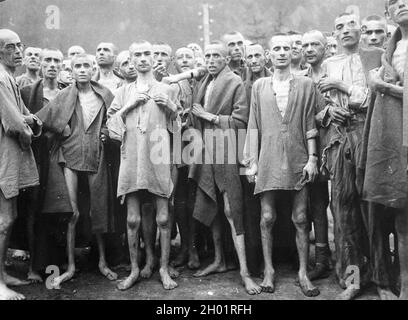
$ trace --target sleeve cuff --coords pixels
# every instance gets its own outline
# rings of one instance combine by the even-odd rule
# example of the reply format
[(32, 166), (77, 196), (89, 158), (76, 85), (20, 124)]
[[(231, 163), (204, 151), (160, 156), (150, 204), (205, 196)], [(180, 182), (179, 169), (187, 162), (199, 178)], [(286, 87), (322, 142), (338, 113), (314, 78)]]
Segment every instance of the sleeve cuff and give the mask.
[(120, 115), (116, 114), (115, 114), (106, 122), (110, 138), (115, 140), (122, 141), (122, 139), (126, 130), (126, 126), (123, 121)]

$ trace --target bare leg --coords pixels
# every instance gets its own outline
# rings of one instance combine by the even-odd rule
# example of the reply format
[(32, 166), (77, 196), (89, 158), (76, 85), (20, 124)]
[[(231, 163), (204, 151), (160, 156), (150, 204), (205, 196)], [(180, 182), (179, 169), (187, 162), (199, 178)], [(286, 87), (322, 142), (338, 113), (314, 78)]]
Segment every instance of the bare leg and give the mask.
[(140, 273), (140, 276), (146, 280), (152, 276), (155, 265), (155, 255), (154, 253), (157, 229), (156, 228), (156, 223), (154, 217), (154, 208), (152, 203), (146, 203), (142, 205), (142, 223), (141, 223), (145, 248), (146, 256), (146, 262), (144, 267)]
[(405, 211), (397, 214), (396, 219), (396, 227), (398, 238), (398, 246), (400, 269), (401, 286), (399, 300), (408, 300), (408, 215), (405, 207)]
[(67, 271), (60, 276), (53, 279), (52, 284), (55, 288), (60, 288), (61, 283), (65, 282), (73, 278), (75, 271), (75, 259), (74, 254), (75, 246), (76, 224), (79, 217), (79, 213), (77, 197), (78, 185), (78, 178), (77, 173), (68, 168), (64, 168), (64, 174), (65, 178), (73, 214), (68, 224), (67, 239), (67, 244), (68, 266)]
[(4, 197), (2, 192), (0, 190), (0, 300), (23, 300), (25, 299), (24, 295), (18, 293), (8, 288), (6, 284), (5, 273), (5, 266), (6, 254), (8, 246), (8, 242), (12, 226), (14, 222), (16, 216), (17, 210), (17, 199), (15, 198), (10, 199), (6, 200)]
[(196, 223), (193, 217), (191, 212), (188, 213), (189, 231), (189, 242), (188, 246), (189, 254), (188, 268), (194, 270), (194, 269), (198, 269), (200, 266), (200, 262), (198, 252), (196, 246)]
[(277, 217), (275, 203), (275, 194), (273, 191), (269, 191), (262, 194), (261, 199), (261, 219), (260, 224), (262, 244), (265, 268), (264, 269), (264, 279), (260, 286), (261, 286), (263, 292), (269, 293), (273, 293), (275, 290), (275, 272), (272, 261), (273, 241), (272, 230)]
[(30, 255), (30, 259), (29, 270), (27, 276), (28, 280), (33, 283), (42, 283), (43, 281), (41, 277), (37, 271), (33, 270), (33, 265), (35, 253), (35, 233), (34, 228), (35, 220), (35, 216), (37, 208), (38, 195), (39, 191), (39, 187), (35, 187), (30, 190), (30, 205), (28, 209), (27, 226), (27, 231), (28, 243)]
[(155, 197), (155, 201), (157, 210), (156, 217), (156, 221), (160, 231), (161, 256), (160, 261), (160, 275), (161, 279), (164, 289), (168, 290), (172, 290), (178, 286), (176, 282), (172, 279), (169, 273), (169, 259), (170, 253), (171, 231), (171, 220), (169, 216), (168, 203), (168, 199), (156, 196)]
[(261, 293), (262, 289), (254, 282), (250, 276), (247, 265), (245, 247), (245, 239), (244, 234), (237, 235), (236, 231), (232, 217), (231, 212), (228, 196), (226, 192), (223, 193), (224, 205), (224, 211), (231, 228), (231, 232), (235, 248), (237, 253), (240, 266), (240, 274), (246, 290), (248, 294), (253, 295)]
[(118, 276), (116, 273), (109, 269), (109, 268), (106, 261), (105, 252), (105, 245), (103, 235), (97, 232), (96, 237), (98, 247), (99, 257), (99, 261), (98, 266), (101, 273), (107, 278), (112, 281), (117, 280)]
[(307, 267), (309, 251), (309, 230), (307, 216), (307, 207), (308, 189), (306, 185), (303, 189), (294, 193), (293, 199), (292, 220), (296, 228), (296, 242), (299, 258), (299, 271), (298, 275), (299, 279), (299, 284), (304, 295), (308, 297), (314, 297), (319, 295), (320, 293), (319, 289), (312, 284), (309, 279), (307, 275)]
[(138, 253), (139, 241), (139, 230), (141, 221), (140, 212), (140, 202), (138, 197), (136, 193), (126, 195), (127, 209), (127, 224), (128, 242), (131, 265), (131, 272), (129, 276), (122, 282), (118, 283), (117, 288), (120, 290), (126, 290), (132, 287), (139, 278)]
[(205, 269), (197, 271), (194, 275), (196, 277), (201, 277), (206, 276), (213, 273), (221, 273), (227, 271), (225, 260), (222, 243), (222, 230), (220, 218), (217, 214), (214, 220), (211, 228), (213, 238), (214, 248), (214, 261), (208, 266)]

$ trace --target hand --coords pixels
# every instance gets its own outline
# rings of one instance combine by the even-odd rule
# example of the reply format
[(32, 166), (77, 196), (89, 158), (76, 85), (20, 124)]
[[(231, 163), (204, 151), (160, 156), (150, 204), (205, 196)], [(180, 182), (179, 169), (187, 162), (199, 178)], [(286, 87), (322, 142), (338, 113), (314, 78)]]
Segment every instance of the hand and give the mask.
[(100, 138), (100, 140), (103, 142), (101, 143), (106, 143), (108, 139), (108, 137), (103, 133), (101, 133)]
[(245, 169), (245, 174), (249, 183), (252, 184), (252, 183), (256, 183), (257, 179), (257, 172), (258, 168), (256, 164), (254, 162), (251, 166), (251, 167)]
[(23, 115), (24, 121), (31, 127), (33, 126), (35, 122), (34, 119), (33, 115), (31, 114), (29, 115)]
[(341, 124), (343, 124), (347, 119), (347, 118), (351, 117), (351, 114), (347, 111), (340, 107), (336, 106), (329, 106), (328, 111), (329, 114), (332, 119), (337, 122)]
[(165, 108), (168, 108), (169, 106), (169, 98), (167, 94), (159, 93), (155, 95), (152, 98), (158, 106)]
[(324, 93), (331, 90), (336, 89), (341, 91), (345, 93), (349, 93), (349, 86), (342, 81), (340, 80), (329, 78), (325, 77), (327, 78), (322, 78), (317, 85), (320, 92)]
[(158, 73), (163, 76), (167, 76), (169, 75), (166, 68), (163, 64), (157, 64), (153, 66), (153, 70), (157, 72)]
[(66, 125), (66, 126), (63, 131), (62, 133), (62, 137), (67, 138), (71, 135), (71, 130), (69, 126), (70, 125)]
[(317, 159), (318, 158), (312, 157), (311, 157), (304, 168), (303, 169), (303, 176), (308, 178), (307, 181), (308, 182), (314, 182), (317, 176), (318, 176)]
[(195, 103), (192, 108), (192, 114), (199, 118), (203, 119), (207, 121), (212, 122), (214, 118), (216, 116), (210, 113), (205, 111), (203, 107), (199, 104)]
[(373, 91), (378, 91), (383, 92), (385, 89), (387, 85), (387, 84), (381, 77), (381, 73), (379, 69), (378, 68), (370, 71), (369, 74), (368, 81), (369, 85)]

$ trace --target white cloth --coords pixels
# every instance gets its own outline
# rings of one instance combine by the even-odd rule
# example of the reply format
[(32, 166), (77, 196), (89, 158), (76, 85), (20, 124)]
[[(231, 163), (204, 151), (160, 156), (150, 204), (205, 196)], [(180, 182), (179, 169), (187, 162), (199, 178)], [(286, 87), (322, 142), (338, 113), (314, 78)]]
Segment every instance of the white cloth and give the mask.
[(85, 128), (86, 131), (92, 123), (94, 119), (95, 119), (103, 102), (92, 90), (89, 91), (85, 93), (81, 92), (79, 92), (79, 96), (80, 104), (82, 108), (83, 119)]
[(276, 94), (276, 100), (278, 108), (282, 116), (283, 117), (284, 117), (287, 107), (288, 103), (290, 84), (290, 80), (293, 78), (291, 77), (286, 80), (282, 81), (279, 81), (275, 79), (273, 81), (273, 89)]

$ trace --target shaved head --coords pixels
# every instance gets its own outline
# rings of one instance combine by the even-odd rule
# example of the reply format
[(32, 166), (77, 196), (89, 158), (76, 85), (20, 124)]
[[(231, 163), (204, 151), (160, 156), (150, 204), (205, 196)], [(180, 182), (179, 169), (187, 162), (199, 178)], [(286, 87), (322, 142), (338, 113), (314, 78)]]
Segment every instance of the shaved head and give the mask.
[(69, 48), (67, 52), (68, 58), (72, 58), (74, 56), (78, 54), (84, 54), (85, 52), (85, 51), (82, 47), (78, 45), (74, 45)]
[(126, 51), (121, 51), (118, 55), (116, 59), (116, 60), (118, 64), (119, 65), (120, 65), (125, 61), (130, 59), (130, 55), (129, 50), (124, 50)]
[(305, 33), (302, 38), (302, 43), (304, 43), (309, 40), (312, 39), (319, 41), (325, 46), (327, 45), (327, 39), (323, 33), (321, 31), (317, 30), (312, 30)]
[(205, 48), (205, 52), (209, 50), (213, 50), (214, 49), (219, 50), (219, 51), (222, 55), (224, 58), (228, 56), (229, 55), (229, 51), (225, 44), (223, 42), (219, 41), (216, 41), (212, 42), (208, 45)]
[(270, 47), (270, 48), (274, 48), (273, 47), (277, 42), (280, 43), (284, 42), (290, 46), (292, 45), (292, 40), (290, 36), (282, 34), (280, 34), (278, 35), (272, 36), (269, 43)]
[(71, 67), (73, 67), (77, 60), (85, 60), (90, 63), (91, 67), (93, 63), (93, 59), (92, 56), (84, 53), (85, 54), (78, 54), (72, 57), (71, 62)]
[(20, 41), (18, 34), (11, 30), (7, 29), (0, 29), (0, 48), (3, 48), (6, 43), (8, 42), (17, 40)]

